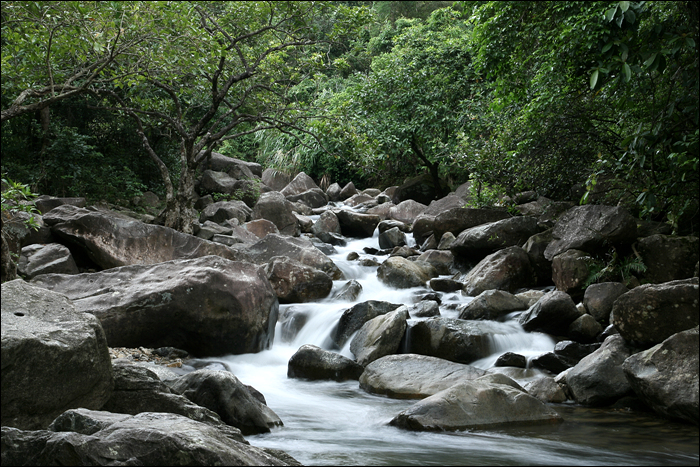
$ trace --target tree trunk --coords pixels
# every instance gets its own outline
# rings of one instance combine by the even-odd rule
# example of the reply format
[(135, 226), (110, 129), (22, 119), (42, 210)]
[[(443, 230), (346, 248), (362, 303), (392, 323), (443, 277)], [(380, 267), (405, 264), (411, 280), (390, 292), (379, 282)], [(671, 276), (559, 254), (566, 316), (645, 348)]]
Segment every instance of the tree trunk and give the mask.
[(415, 136), (411, 139), (411, 143), (414, 153), (423, 161), (425, 165), (429, 170), (432, 179), (435, 186), (435, 192), (437, 196), (437, 199), (441, 198), (445, 195), (441, 182), (439, 178), (439, 162), (432, 162), (425, 156), (424, 152), (416, 140)]
[(198, 214), (194, 207), (195, 193), (195, 189), (194, 185), (196, 168), (194, 149), (193, 144), (186, 141), (182, 143), (181, 154), (181, 170), (177, 193), (170, 197), (166, 197), (166, 207), (164, 213), (164, 225), (187, 234), (193, 234), (194, 229), (194, 225), (198, 220)]
[(17, 278), (17, 272), (16, 263), (13, 261), (8, 242), (6, 240), (5, 235), (2, 229), (4, 225), (4, 221), (0, 218), (1, 253), (0, 251), (0, 282), (6, 282)]

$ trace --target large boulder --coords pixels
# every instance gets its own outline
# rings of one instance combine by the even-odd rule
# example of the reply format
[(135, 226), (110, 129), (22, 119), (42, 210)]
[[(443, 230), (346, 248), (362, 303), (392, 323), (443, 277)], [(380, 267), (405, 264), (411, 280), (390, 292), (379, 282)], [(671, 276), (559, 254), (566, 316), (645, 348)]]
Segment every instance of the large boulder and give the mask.
[(585, 286), (586, 281), (590, 275), (590, 267), (592, 258), (589, 253), (580, 250), (572, 249), (556, 255), (553, 259), (551, 264), (552, 274), (552, 279), (557, 289), (570, 295), (576, 300), (582, 299), (584, 294)]
[(333, 342), (338, 348), (342, 348), (352, 335), (362, 327), (368, 321), (378, 316), (386, 314), (397, 309), (400, 305), (384, 301), (369, 300), (364, 302), (359, 303), (344, 311), (338, 321), (337, 325), (331, 333), (331, 338)]
[(646, 348), (662, 342), (673, 334), (698, 326), (700, 311), (698, 277), (694, 278), (668, 282), (660, 284), (648, 284), (635, 288), (619, 297), (614, 303), (612, 311), (612, 322), (625, 340), (641, 347)]
[(622, 364), (632, 353), (620, 334), (607, 337), (600, 348), (580, 360), (578, 364), (569, 370), (566, 375), (566, 382), (576, 401), (584, 405), (595, 406), (600, 406), (612, 403), (631, 392), (631, 387), (623, 371)]
[(520, 315), (519, 322), (525, 330), (530, 332), (537, 331), (548, 333), (557, 336), (567, 335), (569, 326), (582, 315), (569, 295), (560, 291), (553, 291), (546, 294), (527, 310)]
[(27, 284), (21, 279), (2, 283), (1, 317), (2, 321), (2, 394), (2, 425), (26, 429), (45, 429), (56, 416), (68, 409), (82, 407), (98, 409), (109, 399), (114, 385), (111, 362), (104, 332), (99, 322), (94, 316), (79, 312), (66, 296)]
[(244, 435), (270, 432), (271, 428), (282, 425), (280, 418), (266, 405), (253, 396), (247, 386), (240, 382), (232, 373), (225, 371), (203, 369), (186, 374), (168, 384), (172, 391), (185, 397), (199, 406), (204, 407), (218, 414), (223, 422), (239, 429)]
[(267, 264), (274, 256), (285, 256), (306, 265), (324, 272), (330, 276), (332, 280), (338, 280), (344, 276), (336, 264), (317, 248), (309, 240), (302, 238), (296, 238), (275, 234), (269, 234), (261, 240), (246, 249), (246, 252), (255, 263), (262, 264)]
[(565, 212), (558, 220), (552, 233), (553, 241), (547, 246), (544, 255), (548, 260), (552, 260), (555, 256), (567, 250), (578, 249), (591, 253), (595, 253), (605, 245), (632, 242), (636, 239), (637, 227), (635, 220), (625, 208), (618, 206), (614, 207), (598, 205), (584, 205), (574, 207)]
[[(508, 384), (503, 384), (489, 381), (489, 377), (483, 377), (475, 380), (460, 382), (451, 387), (422, 400), (400, 413), (390, 421), (390, 425), (413, 431), (453, 431), (477, 428), (487, 428), (498, 426), (549, 424), (561, 422), (562, 418), (556, 411), (523, 390)], [(509, 379), (503, 375), (498, 376)]]
[(487, 356), (493, 352), (492, 343), (492, 335), (512, 333), (512, 328), (501, 323), (490, 321), (469, 321), (451, 318), (433, 317), (422, 321), (418, 321), (407, 329), (406, 352), (436, 357), (460, 363), (469, 363)]
[(333, 285), (332, 279), (324, 272), (286, 257), (273, 257), (264, 268), (267, 276), (281, 303), (294, 303), (314, 301), (327, 297), (330, 293)]
[(328, 186), (326, 190), (326, 195), (328, 196), (329, 200), (335, 202), (340, 201), (340, 194), (342, 189), (338, 183), (336, 182), (335, 182)]
[(226, 156), (220, 153), (212, 152), (208, 160), (205, 164), (205, 168), (210, 170), (226, 172), (231, 176), (238, 179), (243, 178), (262, 177), (262, 167), (259, 163), (245, 161), (238, 159)]
[(408, 199), (392, 207), (389, 212), (389, 218), (409, 224), (413, 223), (417, 216), (424, 212), (427, 206), (412, 199)]
[(413, 223), (412, 230), (416, 241), (420, 246), (432, 233), (437, 240), (446, 232), (451, 232), (456, 236), (464, 230), (473, 227), (483, 224), (500, 220), (510, 217), (508, 213), (504, 211), (489, 209), (479, 209), (459, 207), (448, 207), (443, 211), (438, 212), (433, 206), (429, 206), (424, 213), (418, 216)]
[(38, 244), (29, 245), (21, 249), (21, 255), (17, 265), (18, 271), (25, 278), (30, 279), (37, 275), (50, 273), (75, 274), (79, 272), (70, 250), (66, 247), (56, 243), (44, 245)]
[(288, 363), (288, 370), (287, 374), (289, 378), (299, 378), (313, 380), (331, 380), (336, 381), (357, 380), (363, 372), (363, 367), (359, 364), (352, 360), (339, 354), (325, 350), (313, 345), (305, 344), (299, 348), (297, 352), (291, 357)]
[(231, 176), (224, 172), (205, 170), (202, 175), (199, 181), (199, 193), (203, 195), (206, 194), (214, 194), (218, 193), (225, 194), (233, 194), (236, 189), (236, 183), (238, 179)]
[(268, 168), (263, 171), (262, 176), (262, 182), (274, 191), (280, 191), (290, 183), (291, 177), (287, 174), (281, 171), (272, 168)]
[(71, 205), (82, 208), (86, 207), (86, 199), (82, 197), (38, 197), (34, 203), (37, 209), (42, 215), (55, 208), (62, 205)]
[(424, 286), (428, 280), (438, 275), (434, 268), (423, 262), (414, 262), (400, 256), (392, 256), (379, 266), (377, 272), (377, 276), (381, 282), (391, 287), (400, 288), (409, 288), (413, 287)]
[(638, 243), (638, 249), (641, 257), (647, 268), (642, 277), (650, 283), (660, 283), (689, 278), (693, 276), (696, 264), (699, 259), (699, 238), (694, 236), (682, 237), (674, 237), (666, 235), (654, 235), (641, 239)]
[(299, 224), (290, 204), (281, 193), (275, 191), (262, 194), (253, 208), (251, 219), (265, 219), (270, 221), (275, 224), (281, 234), (294, 236), (298, 236), (300, 232)]
[(450, 251), (433, 249), (425, 251), (416, 260), (417, 263), (423, 262), (427, 263), (434, 267), (437, 273), (441, 275), (449, 275), (457, 271), (454, 267), (454, 256)]
[(610, 321), (610, 314), (612, 310), (614, 302), (622, 295), (630, 291), (625, 285), (619, 282), (605, 282), (603, 283), (593, 284), (586, 288), (583, 299), (583, 304), (589, 314), (595, 318), (598, 322), (607, 326)]
[(279, 192), (286, 197), (300, 194), (308, 190), (315, 189), (319, 189), (318, 185), (314, 182), (312, 178), (303, 172), (301, 172), (295, 176), (290, 183)]
[(339, 200), (344, 201), (351, 197), (356, 195), (359, 194), (359, 193), (355, 186), (353, 182), (349, 182), (340, 190), (339, 195)]
[(181, 395), (173, 393), (159, 378), (157, 374), (146, 367), (128, 362), (115, 361), (113, 367), (115, 384), (113, 393), (101, 408), (109, 412), (134, 415), (146, 412), (158, 412), (178, 414), (194, 420), (215, 426), (223, 424), (218, 414), (193, 402)]
[(378, 316), (366, 322), (357, 333), (351, 342), (350, 347), (351, 352), (355, 355), (357, 361), (360, 365), (365, 366), (375, 360), (384, 356), (396, 353), (404, 336), (407, 324), (406, 321), (409, 317), (408, 308), (403, 306), (395, 310), (386, 314)]
[(531, 264), (537, 277), (537, 285), (544, 286), (551, 284), (552, 280), (552, 262), (544, 257), (544, 252), (549, 243), (552, 241), (552, 228), (543, 232), (538, 233), (530, 237), (522, 247), (528, 255)]
[(402, 246), (406, 245), (406, 236), (398, 227), (394, 227), (385, 231), (380, 231), (379, 238), (378, 238), (380, 249), (390, 249), (398, 246)]
[(44, 216), (44, 220), (58, 237), (62, 238), (71, 246), (76, 247), (87, 254), (90, 259), (99, 266), (105, 269), (128, 265), (145, 265), (178, 259), (196, 258), (209, 255), (217, 255), (230, 260), (246, 259), (244, 254), (220, 244), (208, 241), (162, 226), (147, 224), (134, 220), (127, 220), (100, 212), (68, 205), (62, 205), (50, 211)]
[(327, 240), (331, 238), (330, 234), (339, 235), (343, 234), (336, 214), (328, 210), (322, 213), (314, 223), (311, 230), (314, 235), (326, 243), (331, 243)]
[(486, 290), (496, 289), (508, 291), (512, 293), (521, 288), (535, 285), (536, 278), (527, 254), (520, 246), (513, 246), (498, 251), (486, 257), (477, 264), (462, 280), (465, 284), (463, 291), (470, 296), (476, 296)]
[(368, 393), (380, 394), (399, 399), (421, 399), (437, 393), (465, 380), (472, 380), (485, 375), (486, 371), (472, 366), (453, 362), (434, 357), (414, 354), (387, 355), (367, 365), (359, 380), (360, 387)]
[[(117, 418), (106, 412), (81, 410), (81, 425), (89, 427), (87, 433), (74, 432), (74, 424), (68, 423), (57, 424), (56, 429), (62, 429), (67, 431), (24, 431), (3, 426), (2, 435), (2, 453), (3, 465), (166, 465), (170, 466), (213, 465), (300, 465), (286, 453), (251, 446), (241, 435), (240, 431), (224, 424), (214, 426), (192, 420), (180, 415), (163, 413), (143, 413), (125, 418)], [(95, 425), (107, 425), (96, 431), (92, 431)]]
[(200, 224), (209, 221), (219, 224), (231, 219), (236, 219), (240, 225), (251, 219), (252, 211), (244, 201), (236, 200), (231, 201), (222, 201), (216, 202), (205, 207), (199, 216)]
[(500, 320), (510, 313), (516, 311), (524, 310), (528, 308), (527, 303), (515, 296), (507, 292), (499, 290), (488, 290), (483, 292), (465, 306), (459, 309), (459, 318), (463, 320)]
[(364, 214), (346, 210), (341, 210), (336, 212), (336, 215), (339, 221), (343, 236), (352, 237), (364, 238), (372, 236), (381, 219), (378, 215), (370, 214)]
[(699, 350), (698, 327), (675, 334), (648, 350), (632, 355), (624, 361), (622, 368), (634, 392), (648, 405), (660, 414), (692, 423), (698, 425), (699, 403), (698, 371), (699, 365)]
[(319, 188), (312, 188), (298, 194), (290, 195), (286, 197), (289, 201), (294, 202), (301, 202), (312, 208), (318, 208), (324, 206), (328, 204), (328, 199), (325, 193)]
[(111, 347), (159, 347), (170, 346), (183, 349), (197, 356), (201, 356), (258, 352), (269, 347), (273, 339), (278, 310), (277, 297), (263, 270), (254, 264), (230, 261), (216, 256), (209, 256), (190, 260), (178, 260), (149, 265), (127, 266), (90, 274), (68, 275), (51, 274), (39, 276), (33, 280), (33, 285), (65, 294), (74, 301), (77, 310), (95, 315), (100, 321)]
[(397, 188), (394, 193), (392, 199), (393, 203), (397, 205), (403, 201), (408, 200), (414, 200), (427, 206), (434, 200), (445, 190), (441, 187), (435, 186), (435, 182), (430, 174), (422, 174), (408, 180)]
[(514, 217), (466, 229), (459, 234), (449, 248), (455, 256), (464, 258), (473, 261), (477, 261), (489, 254), (509, 246), (522, 246), (530, 237), (538, 232), (537, 219), (533, 217)]

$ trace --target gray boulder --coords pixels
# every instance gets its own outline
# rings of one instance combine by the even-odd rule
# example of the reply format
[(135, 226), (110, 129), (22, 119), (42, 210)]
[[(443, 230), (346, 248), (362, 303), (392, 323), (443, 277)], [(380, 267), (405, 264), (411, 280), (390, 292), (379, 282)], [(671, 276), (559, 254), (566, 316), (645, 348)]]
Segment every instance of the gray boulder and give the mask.
[(298, 236), (300, 232), (298, 221), (294, 214), (290, 204), (281, 193), (277, 192), (262, 193), (255, 205), (251, 216), (252, 220), (259, 219), (265, 219), (270, 221), (275, 224), (281, 234), (293, 236)]
[(465, 320), (499, 320), (509, 313), (516, 311), (524, 310), (528, 308), (527, 304), (517, 297), (507, 292), (499, 290), (488, 290), (483, 292), (463, 307), (459, 308), (459, 318)]
[(407, 352), (436, 357), (460, 363), (469, 363), (487, 356), (493, 352), (491, 345), (493, 334), (506, 334), (513, 331), (501, 323), (489, 321), (470, 321), (448, 318), (435, 317), (414, 323), (407, 331)]
[(477, 261), (489, 254), (509, 246), (522, 246), (530, 237), (538, 232), (537, 219), (533, 217), (514, 217), (466, 229), (459, 234), (449, 248), (454, 255), (472, 261)]
[(499, 426), (550, 424), (561, 422), (562, 418), (557, 412), (523, 390), (507, 384), (498, 384), (480, 378), (475, 380), (462, 382), (420, 401), (400, 413), (390, 421), (390, 425), (413, 431), (452, 431)]
[(319, 189), (318, 185), (314, 182), (312, 178), (307, 175), (303, 172), (301, 172), (295, 176), (290, 183), (279, 192), (286, 197), (289, 196), (298, 195), (308, 190), (315, 189)]
[(400, 256), (392, 256), (379, 266), (377, 272), (377, 276), (381, 282), (391, 287), (400, 288), (409, 288), (413, 287), (424, 286), (428, 280), (438, 275), (434, 268), (427, 263), (419, 262), (414, 262)]
[(328, 204), (328, 199), (325, 193), (319, 188), (312, 188), (298, 194), (290, 195), (286, 197), (289, 201), (294, 202), (301, 202), (312, 208), (318, 208), (324, 206)]
[(431, 289), (436, 291), (445, 292), (454, 292), (458, 291), (462, 289), (464, 285), (463, 283), (453, 279), (439, 277), (431, 279), (429, 284)]
[(408, 307), (409, 317), (418, 318), (427, 317), (431, 317), (440, 316), (439, 306), (438, 302), (431, 299), (424, 299), (417, 303)]
[(317, 248), (309, 240), (302, 238), (296, 238), (275, 234), (269, 234), (246, 249), (246, 252), (255, 263), (260, 264), (267, 264), (274, 256), (285, 256), (306, 265), (324, 272), (330, 276), (332, 280), (338, 280), (344, 276), (336, 264)]
[(89, 435), (70, 431), (66, 432), (40, 431), (30, 432), (4, 427), (2, 432), (3, 454), (3, 465), (166, 465), (170, 466), (203, 465), (300, 465), (286, 453), (250, 446), (242, 437), (239, 430), (223, 424), (215, 426), (191, 420), (181, 415), (162, 413), (142, 413), (122, 420), (111, 422), (105, 412), (90, 412), (85, 415), (98, 420), (88, 423), (92, 425), (102, 422), (109, 425)]
[(593, 316), (598, 322), (607, 326), (610, 320), (610, 314), (612, 310), (614, 302), (622, 295), (630, 290), (624, 284), (617, 282), (605, 282), (603, 283), (593, 284), (586, 288), (583, 299), (583, 304), (589, 314)]
[(281, 303), (294, 303), (314, 301), (327, 297), (330, 293), (333, 285), (332, 279), (324, 272), (286, 257), (273, 257), (264, 268), (268, 279)]
[(699, 343), (698, 338), (698, 326), (694, 328), (675, 334), (648, 350), (632, 355), (624, 361), (622, 368), (634, 392), (649, 406), (662, 415), (692, 423), (697, 425), (699, 409), (698, 394)]
[(360, 387), (368, 393), (385, 395), (392, 398), (403, 399), (421, 399), (437, 393), (465, 380), (472, 380), (485, 375), (486, 371), (478, 368), (430, 356), (410, 354), (401, 354), (385, 356), (367, 365), (359, 379)]
[(215, 426), (222, 424), (219, 415), (212, 411), (193, 402), (181, 395), (173, 393), (159, 378), (156, 373), (143, 366), (120, 362), (116, 361), (113, 366), (115, 384), (113, 393), (101, 408), (109, 412), (134, 415), (146, 412), (158, 412), (178, 414), (197, 421)]
[(519, 322), (527, 332), (539, 331), (551, 334), (557, 336), (566, 335), (569, 327), (581, 314), (569, 295), (560, 291), (553, 291), (546, 294), (519, 317)]
[(326, 195), (328, 196), (329, 200), (335, 202), (340, 201), (340, 194), (342, 189), (338, 183), (336, 182), (335, 182), (329, 186), (326, 190)]
[(352, 182), (348, 182), (341, 190), (339, 194), (339, 198), (342, 202), (353, 196), (358, 194), (359, 193), (355, 187), (354, 183)]
[(242, 178), (243, 173), (248, 177), (262, 177), (262, 167), (259, 163), (245, 161), (224, 155), (216, 152), (212, 152), (208, 160), (206, 161), (205, 166), (208, 169), (216, 171), (223, 171), (236, 178)]
[(54, 234), (87, 254), (89, 258), (104, 269), (128, 265), (144, 265), (179, 259), (196, 258), (209, 255), (217, 255), (230, 260), (246, 259), (245, 254), (219, 244), (188, 235), (166, 227), (144, 223), (134, 220), (128, 220), (97, 211), (93, 211), (69, 205), (62, 205), (52, 210), (44, 216), (44, 221), (50, 226)]
[(342, 210), (335, 212), (339, 221), (343, 236), (352, 237), (364, 238), (372, 236), (381, 219), (378, 215), (370, 214), (363, 214), (347, 210)]
[(78, 311), (92, 314), (99, 318), (111, 347), (159, 347), (170, 346), (183, 349), (198, 356), (259, 352), (269, 346), (273, 339), (278, 310), (277, 297), (262, 269), (253, 264), (229, 261), (216, 255), (189, 260), (178, 260), (149, 265), (127, 266), (90, 274), (68, 275), (49, 274), (33, 278), (33, 285), (65, 294), (74, 302)]
[(537, 277), (537, 285), (543, 286), (551, 284), (552, 280), (552, 262), (544, 257), (544, 252), (549, 243), (552, 241), (552, 228), (543, 232), (532, 235), (522, 247), (528, 255), (532, 266)]
[(38, 244), (29, 245), (23, 248), (17, 266), (18, 273), (29, 279), (41, 274), (55, 273), (66, 274), (76, 274), (79, 272), (70, 250), (66, 247), (56, 243), (44, 245)]
[(590, 274), (591, 257), (589, 253), (580, 250), (572, 249), (557, 255), (553, 258), (551, 266), (552, 272), (552, 280), (556, 286), (557, 290), (567, 293), (577, 300), (579, 300), (583, 297), (585, 288), (585, 283)]
[(636, 223), (634, 219), (625, 208), (618, 206), (614, 207), (598, 205), (585, 205), (574, 207), (565, 212), (558, 220), (552, 233), (553, 241), (547, 246), (544, 255), (550, 261), (557, 255), (567, 250), (574, 249), (579, 249), (590, 253), (594, 253), (605, 245), (632, 242), (636, 239)]
[(623, 338), (619, 334), (607, 337), (601, 347), (581, 360), (572, 368), (567, 371), (566, 382), (572, 393), (575, 401), (584, 405), (599, 406), (610, 404), (631, 392), (631, 387), (626, 377), (622, 367), (623, 362), (629, 357), (631, 353)]
[(424, 212), (427, 207), (426, 205), (411, 199), (407, 199), (392, 207), (389, 212), (389, 218), (408, 224), (412, 224), (419, 215)]
[(262, 182), (267, 186), (273, 190), (278, 192), (288, 185), (292, 178), (287, 174), (281, 171), (272, 168), (268, 168), (263, 171), (262, 176)]
[(586, 313), (580, 316), (569, 325), (568, 334), (567, 334), (570, 338), (583, 343), (591, 343), (596, 341), (598, 336), (602, 333), (603, 327), (589, 314)]
[(642, 239), (638, 243), (638, 249), (643, 261), (647, 268), (643, 275), (645, 280), (652, 283), (660, 283), (689, 278), (694, 275), (695, 264), (699, 261), (699, 238), (694, 236), (682, 237), (674, 237), (666, 235), (653, 235)]
[(534, 380), (526, 384), (525, 389), (529, 394), (546, 403), (561, 403), (566, 401), (567, 397), (565, 392), (561, 385), (555, 382), (553, 378), (544, 376)]
[(239, 224), (242, 224), (251, 219), (252, 211), (250, 207), (243, 201), (237, 200), (231, 201), (222, 201), (216, 202), (205, 207), (200, 215), (199, 223), (204, 223), (207, 221), (211, 221), (217, 224), (222, 224), (226, 221), (232, 219), (237, 219)]
[(673, 334), (698, 326), (700, 312), (698, 278), (694, 278), (668, 282), (660, 284), (647, 284), (635, 288), (619, 297), (614, 303), (612, 313), (612, 322), (625, 340), (641, 347), (646, 348), (662, 342)]
[(239, 429), (245, 435), (270, 432), (271, 428), (282, 425), (280, 418), (266, 405), (253, 396), (247, 386), (242, 383), (231, 372), (205, 369), (189, 373), (168, 384), (171, 390), (175, 393), (185, 397), (199, 406), (204, 407), (218, 414), (223, 422)]
[(276, 225), (272, 222), (266, 219), (256, 219), (250, 221), (241, 226), (260, 239), (264, 238), (266, 235), (271, 233), (278, 234), (280, 233)]
[(86, 199), (82, 197), (41, 197), (36, 199), (34, 203), (37, 209), (42, 215), (59, 206), (64, 205), (71, 205), (82, 208), (86, 207)]
[(432, 249), (422, 253), (416, 260), (416, 262), (424, 262), (433, 266), (439, 275), (448, 275), (456, 272), (454, 265), (454, 256), (449, 250), (440, 250)]
[(233, 194), (236, 188), (237, 179), (224, 172), (208, 170), (205, 170), (200, 178), (198, 187), (201, 194), (213, 194), (217, 193), (228, 194)]
[(2, 303), (1, 307), (2, 325), (2, 425), (26, 429), (45, 429), (56, 416), (68, 409), (80, 407), (99, 409), (110, 397), (114, 384), (111, 361), (104, 332), (99, 322), (94, 316), (77, 311), (73, 304), (66, 296), (27, 284), (21, 279), (2, 283)]
[(496, 289), (514, 292), (518, 289), (535, 285), (536, 278), (527, 254), (521, 247), (513, 246), (498, 251), (486, 257), (477, 264), (462, 280), (465, 284), (463, 291), (470, 296), (476, 296), (486, 290)]
[(337, 301), (348, 301), (352, 302), (356, 300), (360, 295), (362, 291), (362, 286), (357, 280), (353, 279), (343, 285), (339, 290), (333, 294), (333, 299)]
[(344, 311), (339, 319), (336, 327), (331, 333), (331, 339), (338, 348), (342, 348), (352, 335), (357, 331), (368, 321), (376, 317), (393, 311), (402, 306), (384, 301), (369, 300), (365, 302), (359, 303)]
[(229, 226), (220, 225), (209, 220), (207, 220), (200, 227), (196, 234), (197, 237), (202, 238), (206, 240), (210, 240), (216, 235), (230, 235), (232, 232), (232, 228), (229, 224)]
[(380, 232), (378, 240), (380, 249), (388, 249), (393, 248), (398, 246), (402, 246), (406, 245), (406, 236), (398, 227), (394, 227), (383, 232)]
[(490, 223), (510, 218), (510, 216), (505, 210), (465, 208), (452, 208), (436, 215), (433, 225), (432, 231), (436, 238), (441, 238), (445, 232), (450, 232), (457, 236), (464, 230), (484, 224)]
[(336, 381), (357, 380), (363, 372), (363, 367), (356, 362), (334, 352), (327, 351), (313, 345), (305, 344), (299, 348), (297, 352), (290, 358), (288, 365), (288, 372), (287, 374), (289, 378), (300, 378), (312, 380), (331, 380)]
[(376, 317), (366, 322), (351, 341), (350, 348), (351, 352), (355, 355), (357, 362), (363, 367), (375, 360), (384, 356), (393, 354), (397, 352), (406, 330), (406, 321), (409, 317), (408, 311), (407, 307), (403, 306), (393, 311)]
[(311, 230), (314, 235), (323, 241), (327, 243), (326, 238), (329, 238), (329, 234), (341, 235), (342, 233), (339, 221), (335, 213), (327, 210), (322, 213), (313, 225)]

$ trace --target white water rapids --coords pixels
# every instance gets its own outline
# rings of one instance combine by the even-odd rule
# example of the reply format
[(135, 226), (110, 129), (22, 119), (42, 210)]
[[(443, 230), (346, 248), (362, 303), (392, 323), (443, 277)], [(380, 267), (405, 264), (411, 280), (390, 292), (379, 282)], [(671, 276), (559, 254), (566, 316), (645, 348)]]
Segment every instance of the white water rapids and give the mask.
[[(357, 381), (333, 382), (307, 381), (287, 378), (287, 362), (302, 344), (312, 344), (326, 348), (331, 331), (343, 312), (354, 304), (370, 300), (382, 300), (399, 304), (412, 304), (420, 292), (427, 293), (428, 289), (391, 289), (377, 280), (376, 267), (365, 267), (345, 258), (352, 250), (364, 257), (363, 247), (379, 247), (376, 230), (373, 238), (349, 240), (347, 247), (336, 247), (337, 254), (330, 256), (346, 276), (346, 280), (334, 282), (334, 291), (352, 278), (362, 284), (362, 292), (355, 302), (340, 302), (327, 299), (318, 302), (280, 306), (280, 316), (287, 306), (308, 314), (308, 320), (291, 342), (282, 342), (279, 322), (273, 347), (257, 354), (235, 355), (205, 360), (224, 362), (244, 384), (252, 385), (264, 395), (268, 404), (282, 419), (285, 426), (273, 429), (271, 433), (246, 437), (253, 445), (284, 450), (305, 465), (698, 465), (698, 429), (623, 411), (584, 409), (570, 403), (555, 405), (566, 421), (556, 426), (510, 428), (444, 433), (411, 432), (388, 426), (388, 420), (417, 401), (391, 399), (366, 393), (360, 389)], [(545, 334), (525, 333), (515, 321), (496, 324), (502, 333), (493, 335), (493, 355), (471, 364), (486, 369), (491, 368), (499, 355), (509, 350), (530, 358), (552, 350), (555, 342)], [(456, 293), (442, 295), (441, 316), (455, 318), (458, 312), (448, 309), (449, 303), (465, 303), (472, 299)], [(506, 373), (522, 385), (543, 373), (530, 369)], [(353, 358), (347, 344), (340, 354)]]

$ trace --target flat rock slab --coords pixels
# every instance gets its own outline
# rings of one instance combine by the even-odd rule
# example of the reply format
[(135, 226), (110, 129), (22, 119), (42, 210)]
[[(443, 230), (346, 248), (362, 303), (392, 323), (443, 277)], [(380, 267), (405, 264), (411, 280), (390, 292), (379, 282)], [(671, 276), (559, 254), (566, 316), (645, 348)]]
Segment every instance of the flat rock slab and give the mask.
[(432, 395), (461, 381), (475, 379), (485, 375), (487, 371), (471, 366), (452, 362), (435, 357), (413, 354), (403, 354), (386, 356), (374, 361), (366, 367), (359, 380), (361, 388), (369, 393), (382, 394), (399, 399), (421, 399)]
[(125, 266), (100, 272), (75, 275), (47, 274), (35, 278), (32, 283), (40, 287), (62, 293), (72, 299), (78, 311), (90, 313), (99, 318), (111, 347), (174, 347), (183, 349), (197, 356), (206, 356), (258, 352), (268, 347), (273, 339), (278, 310), (277, 297), (262, 268), (250, 263), (230, 261), (217, 256), (208, 256), (203, 258), (170, 261), (152, 265)]
[(562, 421), (558, 413), (539, 400), (523, 391), (509, 385), (480, 380), (464, 381), (422, 400), (396, 416), (389, 424), (409, 430), (422, 431), (452, 431), (508, 425), (527, 425), (556, 423)]

